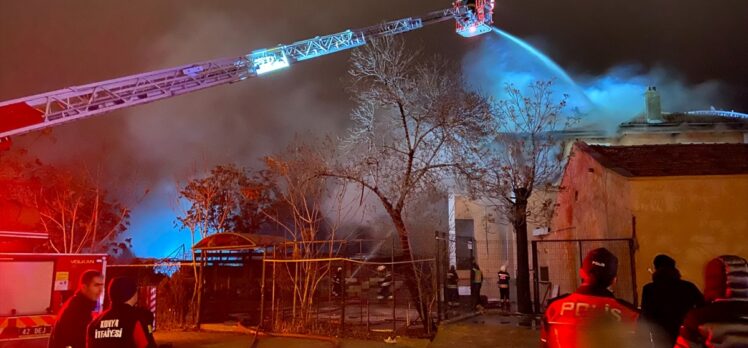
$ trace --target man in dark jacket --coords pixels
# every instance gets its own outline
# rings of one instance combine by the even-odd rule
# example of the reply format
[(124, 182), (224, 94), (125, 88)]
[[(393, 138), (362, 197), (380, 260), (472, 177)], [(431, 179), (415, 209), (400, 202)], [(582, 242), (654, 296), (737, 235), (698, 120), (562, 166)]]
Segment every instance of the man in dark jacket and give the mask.
[(688, 311), (704, 303), (703, 295), (693, 283), (681, 279), (681, 275), (677, 269), (675, 260), (666, 255), (661, 254), (654, 258), (655, 271), (652, 276), (652, 282), (644, 286), (642, 300), (642, 318), (649, 327), (655, 346), (660, 347), (673, 347), (678, 336), (679, 329)]
[(141, 310), (135, 307), (137, 300), (137, 285), (134, 280), (126, 277), (119, 277), (112, 280), (108, 289), (111, 306), (88, 325), (87, 348), (156, 348), (149, 323), (144, 323), (147, 319)]
[(455, 269), (455, 265), (451, 265), (449, 270), (447, 274), (446, 286), (447, 290), (447, 301), (449, 306), (459, 306), (459, 293), (458, 289), (459, 277)]
[(59, 314), (50, 337), (48, 346), (51, 348), (85, 348), (86, 336), (86, 328), (93, 318), (93, 312), (103, 291), (104, 281), (102, 273), (94, 270), (88, 270), (82, 274), (79, 283), (77, 292), (63, 306)]
[(691, 310), (687, 315), (685, 319), (675, 346), (681, 348), (704, 347), (739, 348), (748, 347), (748, 262), (742, 257), (731, 255), (725, 255), (714, 259), (708, 263), (705, 272), (705, 282), (704, 295), (707, 305)]

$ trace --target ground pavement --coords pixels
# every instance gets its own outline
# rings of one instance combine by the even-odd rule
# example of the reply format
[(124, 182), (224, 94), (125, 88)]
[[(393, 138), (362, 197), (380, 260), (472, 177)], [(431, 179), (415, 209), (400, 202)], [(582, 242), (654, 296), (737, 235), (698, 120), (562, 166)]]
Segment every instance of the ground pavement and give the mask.
[[(537, 331), (518, 327), (514, 318), (490, 314), (467, 319), (454, 323), (442, 325), (434, 341), (400, 338), (397, 344), (387, 344), (383, 342), (352, 340), (346, 340), (342, 342), (341, 348), (461, 348), (473, 347), (477, 348), (528, 347), (538, 347), (539, 335)], [(156, 332), (156, 338), (160, 344), (171, 343), (174, 348), (249, 348), (251, 336), (228, 333), (189, 332)], [(274, 348), (278, 347), (299, 348), (303, 347), (314, 348), (331, 348), (333, 344), (318, 341), (277, 338), (261, 339), (257, 348)]]

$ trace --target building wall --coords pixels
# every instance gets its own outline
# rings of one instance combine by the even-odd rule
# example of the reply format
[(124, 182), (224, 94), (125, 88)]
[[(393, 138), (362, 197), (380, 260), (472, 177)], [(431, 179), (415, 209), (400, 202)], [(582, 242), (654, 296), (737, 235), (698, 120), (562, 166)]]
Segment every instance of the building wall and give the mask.
[[(536, 240), (560, 240), (632, 238), (632, 216), (630, 207), (631, 195), (630, 186), (625, 178), (601, 165), (586, 152), (574, 150), (564, 172), (556, 202), (556, 208), (551, 224), (551, 233), (543, 238), (536, 238)], [(560, 293), (572, 292), (581, 282), (577, 271), (581, 266), (580, 260), (588, 250), (603, 246), (608, 248), (619, 257), (619, 263), (630, 262), (628, 242), (582, 242), (572, 241), (570, 242), (538, 242), (538, 264), (540, 269), (547, 268), (550, 284), (559, 288)], [(630, 272), (621, 272), (618, 295), (634, 302), (633, 288), (633, 280)]]
[(600, 238), (631, 238), (631, 212), (629, 208), (631, 197), (628, 182), (621, 176), (604, 167), (586, 153), (581, 151), (574, 151), (571, 155), (564, 173), (556, 203), (556, 210), (551, 223), (551, 234), (546, 238), (557, 239)]
[[(488, 202), (472, 200), (467, 197), (457, 196), (455, 200), (455, 219), (472, 219), (474, 224), (474, 235), (475, 241), (473, 250), (475, 259), (484, 274), (484, 281), (481, 293), (492, 299), (498, 297), (497, 274), (501, 265), (506, 265), (508, 270), (513, 271), (515, 262), (514, 243), (514, 234), (511, 226), (507, 224), (493, 205)], [(461, 281), (460, 285), (468, 286), (470, 274), (469, 270), (458, 271)]]
[(703, 268), (707, 261), (714, 257), (725, 254), (735, 254), (748, 258), (748, 175), (722, 176), (665, 177), (657, 178), (631, 178), (633, 213), (636, 217), (637, 238), (639, 247), (636, 257), (637, 267), (637, 281), (639, 289), (651, 279), (648, 270), (654, 257), (660, 253), (665, 253), (677, 260), (678, 266), (684, 278), (694, 282), (699, 288), (703, 288)]
[[(574, 152), (564, 174), (551, 228), (552, 232), (546, 239), (603, 238), (630, 238), (633, 234), (633, 217), (635, 217), (637, 249), (635, 257), (636, 267), (636, 282), (638, 291), (651, 280), (650, 271), (652, 259), (658, 254), (665, 253), (675, 258), (684, 277), (702, 288), (703, 282), (703, 267), (710, 258), (725, 254), (736, 254), (748, 258), (748, 175), (632, 178), (624, 177), (602, 166), (584, 152)], [(541, 265), (557, 265), (551, 275), (551, 282), (562, 285), (562, 292), (569, 291), (575, 280), (579, 250), (572, 245), (565, 245), (562, 253), (556, 250), (555, 260), (544, 260), (544, 255), (553, 255), (553, 251), (539, 250)], [(617, 255), (623, 259), (627, 255)]]

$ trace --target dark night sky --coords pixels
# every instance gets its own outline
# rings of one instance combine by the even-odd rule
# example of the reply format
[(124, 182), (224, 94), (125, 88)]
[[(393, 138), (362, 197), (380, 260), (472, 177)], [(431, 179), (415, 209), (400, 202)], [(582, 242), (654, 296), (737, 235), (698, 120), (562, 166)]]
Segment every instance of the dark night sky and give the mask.
[[(85, 83), (214, 58), (244, 54), (252, 50), (423, 13), (449, 6), (449, 1), (337, 0), (297, 0), (293, 1), (111, 0), (9, 0), (0, 2), (0, 101)], [(350, 107), (344, 81), (347, 52), (302, 63), (284, 72), (230, 86), (224, 86), (59, 127), (51, 135), (32, 134), (16, 139), (17, 146), (29, 147), (34, 153), (54, 162), (72, 164), (77, 162), (100, 163), (111, 181), (121, 183), (122, 191), (159, 190), (157, 186), (215, 163), (238, 160), (248, 163), (265, 152), (279, 150), (296, 132), (341, 132), (346, 126)], [(680, 73), (691, 84), (715, 79), (728, 87), (724, 108), (748, 112), (748, 0), (635, 0), (623, 1), (589, 0), (498, 0), (495, 21), (499, 27), (536, 44), (563, 67), (575, 73), (598, 75), (619, 64), (639, 64), (645, 67), (662, 66)], [(407, 35), (409, 42), (424, 44), (428, 52), (438, 53), (456, 61), (480, 43), (480, 38), (466, 40), (453, 33), (453, 24), (443, 23)], [(155, 209), (164, 199), (140, 200), (141, 209)], [(168, 187), (161, 187), (163, 196), (173, 193)]]

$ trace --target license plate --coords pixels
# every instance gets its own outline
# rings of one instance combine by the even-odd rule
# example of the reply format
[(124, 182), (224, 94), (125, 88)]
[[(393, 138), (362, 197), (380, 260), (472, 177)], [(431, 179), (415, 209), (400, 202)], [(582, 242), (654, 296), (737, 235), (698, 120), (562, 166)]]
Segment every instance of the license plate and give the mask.
[(19, 336), (33, 336), (51, 334), (52, 328), (51, 326), (39, 326), (35, 327), (26, 327), (19, 330)]

